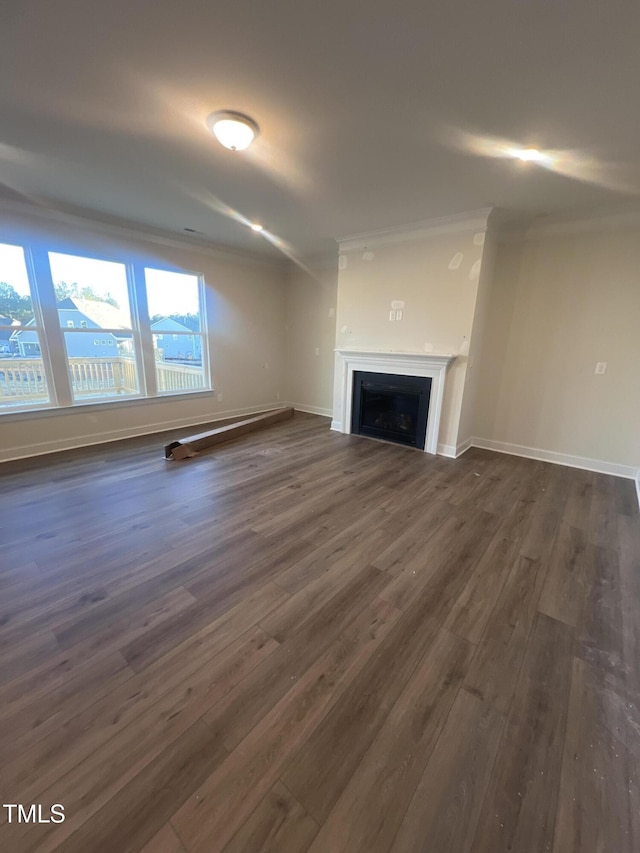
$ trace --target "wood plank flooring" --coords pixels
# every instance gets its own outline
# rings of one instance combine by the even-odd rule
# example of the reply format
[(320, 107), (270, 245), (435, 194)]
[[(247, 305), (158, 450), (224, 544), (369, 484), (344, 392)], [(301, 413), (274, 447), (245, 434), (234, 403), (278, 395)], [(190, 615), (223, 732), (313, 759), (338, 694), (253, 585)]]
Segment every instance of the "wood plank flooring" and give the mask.
[(64, 823), (20, 823), (0, 811), (0, 849), (9, 853), (64, 851), (71, 853), (436, 853), (636, 853), (640, 848), (640, 519), (631, 481), (473, 449), (457, 460), (432, 457), (410, 449), (330, 432), (326, 419), (297, 413), (294, 419), (178, 464), (162, 459), (163, 435), (0, 466), (0, 793), (3, 803), (65, 805)]

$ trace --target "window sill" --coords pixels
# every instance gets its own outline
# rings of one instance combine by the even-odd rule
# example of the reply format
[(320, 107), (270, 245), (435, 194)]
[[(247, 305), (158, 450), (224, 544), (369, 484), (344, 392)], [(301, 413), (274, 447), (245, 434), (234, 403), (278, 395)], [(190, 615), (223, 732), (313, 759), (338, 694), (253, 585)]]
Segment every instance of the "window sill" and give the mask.
[(6, 422), (44, 418), (63, 414), (82, 413), (97, 408), (109, 410), (137, 406), (147, 406), (169, 401), (174, 401), (178, 402), (196, 398), (214, 397), (216, 391), (212, 389), (204, 389), (186, 393), (182, 392), (167, 393), (153, 397), (130, 396), (125, 399), (106, 399), (91, 401), (85, 401), (67, 406), (58, 406), (44, 405), (40, 407), (27, 409), (14, 409), (0, 412), (0, 422)]

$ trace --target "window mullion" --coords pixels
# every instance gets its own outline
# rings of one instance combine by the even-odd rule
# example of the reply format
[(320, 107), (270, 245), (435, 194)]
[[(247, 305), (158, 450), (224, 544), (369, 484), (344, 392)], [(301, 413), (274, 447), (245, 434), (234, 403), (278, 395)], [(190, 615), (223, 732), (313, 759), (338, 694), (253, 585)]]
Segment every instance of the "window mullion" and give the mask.
[(131, 304), (135, 317), (134, 326), (137, 326), (138, 333), (135, 337), (135, 344), (137, 348), (137, 356), (140, 367), (141, 378), (146, 396), (153, 397), (158, 396), (158, 386), (155, 365), (155, 353), (150, 323), (144, 265), (135, 262), (130, 269), (130, 284), (132, 292)]
[(47, 251), (39, 246), (34, 245), (30, 247), (31, 267), (29, 271), (31, 288), (34, 298), (37, 318), (42, 327), (41, 344), (44, 368), (51, 391), (52, 404), (62, 407), (67, 407), (73, 405), (73, 400), (66, 358), (66, 348), (57, 308), (55, 292)]
[(213, 389), (213, 377), (211, 367), (211, 355), (209, 339), (209, 320), (211, 308), (207, 290), (203, 276), (199, 276), (198, 285), (200, 312), (200, 325), (202, 362), (203, 366), (205, 387)]

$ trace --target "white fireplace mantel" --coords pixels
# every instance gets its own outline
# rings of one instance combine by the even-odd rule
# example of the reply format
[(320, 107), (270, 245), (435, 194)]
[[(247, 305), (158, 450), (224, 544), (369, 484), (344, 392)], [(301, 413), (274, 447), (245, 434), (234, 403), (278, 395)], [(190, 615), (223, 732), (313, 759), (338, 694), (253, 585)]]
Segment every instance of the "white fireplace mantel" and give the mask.
[(431, 378), (432, 382), (426, 430), (425, 452), (437, 454), (439, 428), (447, 369), (457, 356), (453, 354), (439, 354), (392, 351), (335, 349), (338, 368), (336, 377), (341, 384), (337, 387), (336, 403), (341, 405), (340, 411), (335, 411), (331, 428), (346, 434), (351, 434), (353, 383), (354, 371), (361, 371)]

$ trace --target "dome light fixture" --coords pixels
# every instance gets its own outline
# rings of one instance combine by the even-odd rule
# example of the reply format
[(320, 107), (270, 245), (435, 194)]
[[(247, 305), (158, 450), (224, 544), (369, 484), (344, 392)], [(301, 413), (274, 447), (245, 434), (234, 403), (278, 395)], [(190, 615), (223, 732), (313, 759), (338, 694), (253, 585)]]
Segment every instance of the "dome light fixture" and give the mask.
[(263, 231), (263, 227), (261, 224), (257, 223), (252, 223), (250, 227), (253, 231), (258, 232), (259, 232)]
[(248, 116), (239, 112), (228, 110), (220, 110), (210, 114), (207, 119), (207, 126), (223, 146), (233, 151), (245, 150), (259, 133), (259, 128), (256, 122)]

